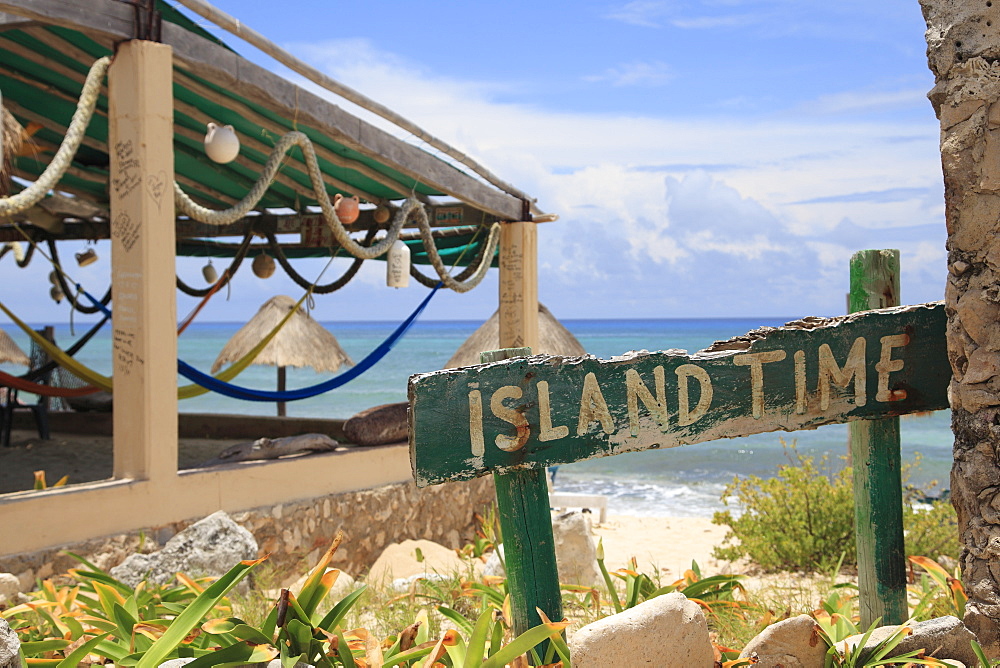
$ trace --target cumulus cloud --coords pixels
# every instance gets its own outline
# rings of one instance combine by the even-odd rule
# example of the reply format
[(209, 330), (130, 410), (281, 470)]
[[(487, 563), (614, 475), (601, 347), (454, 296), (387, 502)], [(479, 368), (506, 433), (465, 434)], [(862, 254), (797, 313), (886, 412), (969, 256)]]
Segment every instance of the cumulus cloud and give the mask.
[(673, 77), (671, 69), (668, 64), (660, 61), (652, 62), (635, 62), (623, 64), (606, 70), (602, 73), (585, 77), (585, 81), (592, 82), (607, 82), (616, 87), (629, 86), (656, 87), (664, 85)]
[(643, 0), (635, 0), (613, 8), (606, 14), (606, 18), (637, 26), (655, 28), (661, 27), (663, 18), (668, 15), (673, 3), (663, 1)]
[[(390, 54), (383, 57), (372, 44), (353, 41), (296, 46), (340, 81), (367, 91), (379, 91), (378, 100), (480, 160), (503, 177), (538, 198), (541, 209), (561, 214), (561, 222), (541, 227), (541, 297), (563, 317), (595, 315), (593, 305), (607, 299), (607, 309), (639, 317), (662, 315), (799, 315), (805, 304), (809, 313), (841, 313), (849, 258), (855, 250), (882, 245), (903, 250), (903, 273), (911, 299), (935, 299), (941, 291), (934, 279), (943, 267), (943, 231), (936, 127), (932, 120), (906, 122), (815, 114), (776, 114), (766, 119), (652, 116), (556, 111), (497, 101), (505, 84), (434, 77)], [(638, 16), (665, 16), (670, 3), (632, 3), (622, 6)]]

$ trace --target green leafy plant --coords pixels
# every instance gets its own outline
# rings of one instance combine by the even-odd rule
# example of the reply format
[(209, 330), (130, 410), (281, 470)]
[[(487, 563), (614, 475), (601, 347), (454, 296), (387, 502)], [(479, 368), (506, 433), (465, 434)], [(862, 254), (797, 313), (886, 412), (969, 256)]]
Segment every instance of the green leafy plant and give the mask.
[(328, 566), (342, 538), (339, 534), (306, 579), (297, 595), (284, 589), (260, 623), (253, 625), (234, 615), (226, 595), (261, 562), (241, 562), (220, 578), (195, 580), (178, 573), (178, 585), (157, 586), (142, 582), (132, 589), (78, 556), (84, 567), (69, 572), (77, 584), (59, 587), (47, 580), (30, 601), (2, 613), (19, 635), (25, 666), (75, 668), (80, 662), (112, 662), (120, 666), (152, 668), (171, 658), (193, 657), (192, 668), (208, 668), (213, 665), (262, 662), (277, 658), (287, 667), (302, 661), (321, 668), (368, 666), (481, 666), (528, 665), (525, 655), (531, 654), (535, 666), (554, 661), (569, 668), (568, 649), (561, 635), (568, 623), (547, 621), (515, 638), (511, 632), (509, 604), (500, 581), (455, 588), (457, 593), (442, 585), (435, 598), (480, 601), (472, 621), (452, 607), (440, 605), (439, 612), (460, 627), (431, 638), (426, 608), (418, 613), (414, 624), (384, 640), (362, 628), (345, 628), (345, 620), (367, 589), (363, 585), (330, 607), (324, 604), (340, 572)]
[(918, 577), (914, 576), (915, 584), (910, 586), (911, 592), (917, 595), (918, 601), (913, 610), (912, 617), (921, 619), (944, 615), (952, 615), (960, 619), (964, 617), (967, 598), (958, 570), (952, 574), (931, 558), (920, 556), (909, 556), (908, 561), (921, 569)]
[[(826, 571), (842, 560), (842, 565), (856, 565), (853, 486), (850, 466), (837, 471), (827, 456), (816, 458), (800, 454), (794, 445), (781, 440), (790, 463), (780, 467), (773, 478), (747, 477), (734, 479), (724, 492), (722, 500), (726, 505), (736, 504), (743, 512), (721, 511), (714, 514), (713, 523), (730, 527), (722, 545), (714, 549), (713, 556), (733, 562), (746, 556), (767, 571)], [(920, 494), (909, 488), (903, 505), (907, 554), (958, 555), (958, 534), (954, 508), (946, 501), (937, 501), (922, 507), (915, 503)]]
[(826, 455), (817, 463), (814, 458), (797, 453), (794, 442), (790, 445), (781, 440), (791, 464), (779, 467), (777, 477), (766, 479), (755, 476), (735, 479), (725, 490), (722, 501), (728, 506), (732, 496), (744, 511), (738, 517), (728, 510), (715, 513), (712, 523), (729, 526), (724, 545), (716, 548), (712, 554), (717, 558), (734, 561), (746, 556), (766, 570), (826, 570), (840, 559), (841, 553), (854, 554), (853, 498), (851, 474), (848, 469), (833, 473)]
[(934, 666), (946, 666), (950, 665), (938, 659), (923, 656), (923, 650), (919, 649), (899, 654), (892, 653), (904, 638), (912, 633), (911, 621), (899, 626), (888, 636), (871, 648), (865, 649), (866, 645), (876, 628), (880, 626), (881, 619), (875, 620), (856, 644), (847, 642), (848, 637), (859, 635), (858, 627), (839, 613), (830, 614), (825, 611), (817, 611), (815, 616), (820, 635), (829, 646), (824, 663), (824, 668), (842, 667), (847, 668), (865, 668), (894, 665), (915, 666), (919, 665)]

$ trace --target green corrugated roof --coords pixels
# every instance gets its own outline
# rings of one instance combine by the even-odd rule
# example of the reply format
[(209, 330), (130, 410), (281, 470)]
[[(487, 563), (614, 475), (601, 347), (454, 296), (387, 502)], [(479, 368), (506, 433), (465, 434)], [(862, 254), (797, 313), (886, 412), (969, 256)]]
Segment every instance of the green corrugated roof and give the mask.
[[(244, 195), (258, 176), (272, 146), (286, 131), (302, 130), (316, 145), (321, 168), (327, 179), (327, 194), (361, 195), (362, 199), (402, 199), (414, 192), (427, 196), (444, 194), (342, 144), (314, 128), (305, 126), (180, 68), (175, 68), (175, 168), (180, 185), (194, 198), (216, 207), (233, 203)], [(86, 75), (94, 60), (110, 53), (110, 49), (78, 30), (36, 25), (0, 32), (0, 87), (7, 107), (24, 127), (35, 128), (29, 153), (15, 160), (16, 175), (33, 181), (48, 164), (72, 116)], [(83, 144), (72, 166), (59, 187), (104, 205), (108, 205), (107, 97), (101, 96)], [(272, 184), (259, 207), (300, 209), (316, 203), (299, 148), (294, 148), (280, 171), (281, 178)], [(234, 126), (241, 138), (241, 164), (218, 165), (207, 158), (200, 142), (209, 121)], [(223, 43), (163, 1), (156, 2), (164, 18), (218, 44)], [(339, 188), (329, 183), (334, 180), (344, 184)]]

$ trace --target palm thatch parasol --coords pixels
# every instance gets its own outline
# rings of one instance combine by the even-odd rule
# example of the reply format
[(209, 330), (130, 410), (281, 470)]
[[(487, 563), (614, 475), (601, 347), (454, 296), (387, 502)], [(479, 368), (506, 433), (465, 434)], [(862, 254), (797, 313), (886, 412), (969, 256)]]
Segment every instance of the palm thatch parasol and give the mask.
[[(353, 366), (354, 363), (333, 336), (300, 307), (290, 319), (254, 360), (253, 364), (278, 366), (278, 391), (285, 390), (285, 366), (311, 367), (318, 372), (334, 372), (344, 364)], [(225, 345), (212, 367), (213, 374), (225, 364), (241, 359), (269, 333), (297, 304), (291, 297), (280, 295), (269, 299), (248, 323), (241, 328)], [(278, 416), (285, 416), (285, 402), (278, 402)]]
[[(547, 354), (569, 356), (585, 355), (586, 351), (574, 335), (561, 324), (544, 305), (539, 304), (539, 339), (537, 348), (531, 351), (536, 354)], [(499, 348), (499, 309), (464, 342), (446, 364), (445, 369), (480, 364), (480, 352)]]
[(28, 357), (10, 336), (4, 331), (0, 329), (0, 363), (10, 363), (30, 366), (30, 360)]
[(2, 160), (0, 160), (0, 196), (7, 196), (9, 191), (14, 159), (21, 150), (24, 138), (24, 131), (22, 127), (10, 112), (5, 107), (0, 107), (0, 126), (2, 126)]

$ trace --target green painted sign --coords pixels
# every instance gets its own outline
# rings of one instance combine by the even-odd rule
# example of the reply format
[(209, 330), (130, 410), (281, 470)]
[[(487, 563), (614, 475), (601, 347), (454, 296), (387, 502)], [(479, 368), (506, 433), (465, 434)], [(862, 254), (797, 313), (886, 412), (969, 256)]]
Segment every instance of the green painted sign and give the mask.
[(653, 448), (663, 448), (779, 430), (792, 431), (860, 419), (870, 419), (947, 408), (947, 387), (952, 373), (946, 355), (944, 306), (935, 303), (862, 312), (837, 318), (809, 318), (777, 328), (763, 328), (692, 355), (677, 350), (631, 353), (608, 360), (586, 357), (535, 356), (412, 376), (409, 383), (411, 461), (417, 486), (559, 464)]

